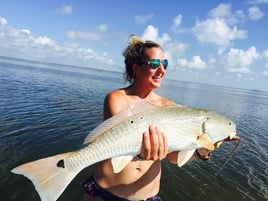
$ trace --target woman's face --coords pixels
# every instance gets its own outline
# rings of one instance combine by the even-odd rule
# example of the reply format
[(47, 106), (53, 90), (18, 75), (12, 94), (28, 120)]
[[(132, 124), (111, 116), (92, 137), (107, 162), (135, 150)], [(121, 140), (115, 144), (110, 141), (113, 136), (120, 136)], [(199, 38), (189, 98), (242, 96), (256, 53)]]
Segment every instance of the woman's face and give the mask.
[[(166, 71), (162, 63), (160, 63), (159, 67), (155, 69), (152, 69), (149, 64), (145, 64), (137, 68), (136, 77), (142, 83), (145, 88), (146, 86), (152, 88), (159, 88), (161, 84), (161, 82), (164, 76)], [(161, 62), (162, 60), (166, 58), (162, 49), (158, 47), (154, 47), (152, 48), (147, 48), (146, 51), (149, 59), (148, 60), (148, 61), (152, 59), (160, 59)]]

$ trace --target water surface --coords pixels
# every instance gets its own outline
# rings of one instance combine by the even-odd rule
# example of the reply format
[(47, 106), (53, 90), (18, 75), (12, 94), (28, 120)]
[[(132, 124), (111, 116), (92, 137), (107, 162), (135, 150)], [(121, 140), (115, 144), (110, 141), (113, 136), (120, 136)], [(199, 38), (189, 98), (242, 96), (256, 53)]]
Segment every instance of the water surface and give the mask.
[[(40, 67), (35, 63), (21, 64), (4, 61), (0, 63), (0, 192), (1, 200), (10, 201), (29, 201), (40, 200), (31, 182), (23, 176), (13, 174), (9, 171), (19, 164), (52, 155), (76, 149), (80, 147), (86, 135), (102, 121), (102, 106), (104, 97), (109, 91), (123, 86), (124, 82), (121, 78), (121, 74), (103, 71), (77, 68), (74, 73), (70, 67), (53, 68), (48, 64), (44, 64)], [(268, 126), (268, 93), (264, 92), (221, 87), (184, 82), (166, 80), (158, 93), (181, 104), (204, 108), (213, 110), (233, 120), (237, 125), (237, 131), (242, 140), (237, 151), (224, 167), (223, 166), (234, 146), (232, 143), (222, 145), (219, 150), (215, 151), (210, 161), (205, 162), (196, 160), (187, 164), (181, 168), (170, 164), (164, 159), (160, 195), (164, 201), (196, 201), (235, 201), (239, 200), (256, 201), (263, 201), (268, 200), (268, 162), (267, 158)], [(83, 191), (80, 185), (81, 181), (92, 173), (92, 166), (79, 173), (59, 199), (61, 201), (81, 200)]]

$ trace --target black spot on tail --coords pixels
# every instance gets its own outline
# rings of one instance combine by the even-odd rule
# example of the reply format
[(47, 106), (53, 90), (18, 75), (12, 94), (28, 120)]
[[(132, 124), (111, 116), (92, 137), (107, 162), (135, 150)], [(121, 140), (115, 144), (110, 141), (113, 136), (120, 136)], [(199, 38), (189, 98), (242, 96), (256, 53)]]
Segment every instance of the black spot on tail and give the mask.
[(63, 158), (62, 160), (59, 160), (57, 164), (57, 167), (65, 168), (64, 162)]

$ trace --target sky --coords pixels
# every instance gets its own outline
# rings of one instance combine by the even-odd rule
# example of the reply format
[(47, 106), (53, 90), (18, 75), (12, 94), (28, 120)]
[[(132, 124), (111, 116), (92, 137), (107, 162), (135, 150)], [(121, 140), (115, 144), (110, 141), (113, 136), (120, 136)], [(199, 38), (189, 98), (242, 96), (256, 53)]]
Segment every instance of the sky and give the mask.
[(166, 76), (169, 79), (202, 83), (239, 88), (268, 91), (268, 0), (242, 0), (236, 1), (200, 0), (196, 1), (182, 0), (149, 0), (141, 1), (119, 0), (71, 0), (48, 0), (44, 1), (30, 0), (0, 0), (0, 56), (4, 56), (32, 60), (86, 67), (120, 72), (124, 72), (124, 60), (122, 53), (127, 46), (129, 35), (135, 34), (145, 40), (152, 40), (158, 42), (163, 48), (169, 63)]

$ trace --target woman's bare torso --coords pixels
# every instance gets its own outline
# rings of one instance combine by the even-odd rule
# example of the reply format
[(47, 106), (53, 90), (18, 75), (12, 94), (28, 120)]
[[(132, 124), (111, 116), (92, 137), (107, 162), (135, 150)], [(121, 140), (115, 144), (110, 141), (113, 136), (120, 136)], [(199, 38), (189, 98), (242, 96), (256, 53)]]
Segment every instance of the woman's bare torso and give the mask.
[[(147, 160), (141, 161), (134, 158), (122, 171), (118, 173), (114, 173), (110, 159), (97, 163), (93, 174), (96, 181), (101, 187), (115, 195), (121, 197), (126, 198), (130, 200), (140, 200), (151, 197), (157, 194), (159, 190), (160, 185), (161, 167), (161, 160), (152, 161), (154, 160)], [(130, 105), (138, 101), (140, 97), (129, 95), (125, 89), (119, 89), (121, 90), (116, 90), (110, 94), (111, 96), (108, 95), (108, 102), (113, 102), (117, 104), (113, 105), (104, 106), (104, 120), (126, 108)], [(148, 101), (156, 105), (161, 105), (174, 104), (168, 100), (161, 97), (154, 93), (153, 94)], [(89, 195), (85, 195), (84, 201), (99, 201), (102, 199), (95, 197)]]
[(161, 161), (138, 161), (134, 159), (134, 160), (129, 163), (120, 173), (115, 174), (111, 166), (111, 160), (107, 160), (98, 164), (97, 165), (94, 172), (94, 177), (98, 184), (110, 192), (117, 196), (127, 198), (131, 200), (137, 200), (146, 198), (151, 197), (157, 194), (159, 190), (160, 183), (161, 167)]

